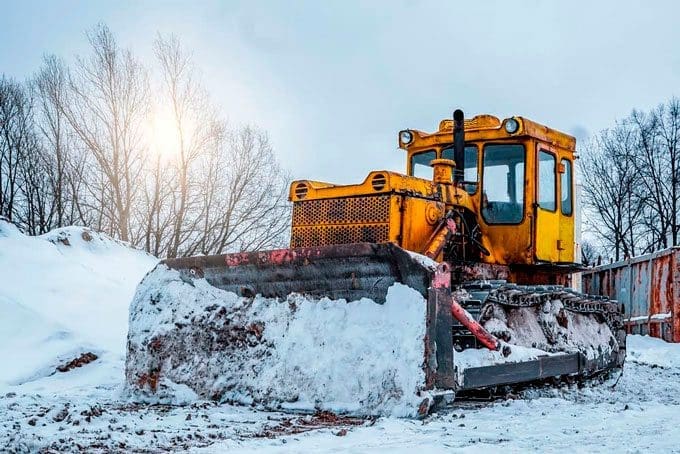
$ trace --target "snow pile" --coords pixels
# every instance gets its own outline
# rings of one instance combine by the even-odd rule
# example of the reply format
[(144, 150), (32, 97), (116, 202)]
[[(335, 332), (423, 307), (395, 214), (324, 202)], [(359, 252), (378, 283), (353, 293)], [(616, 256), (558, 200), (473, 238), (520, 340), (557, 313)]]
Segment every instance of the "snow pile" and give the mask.
[(246, 404), (256, 403), (269, 408), (302, 409), (307, 410), (320, 409), (343, 413), (413, 416), (424, 398), (418, 395), (425, 382), (423, 367), (426, 303), (417, 291), (397, 283), (389, 289), (386, 304), (380, 305), (366, 299), (350, 302), (325, 300), (313, 301), (294, 294), (284, 301), (259, 297), (248, 299), (215, 288), (202, 279), (183, 281), (178, 271), (159, 265), (140, 285), (131, 306), (126, 377), (131, 389), (147, 397), (174, 400), (178, 391), (185, 392), (187, 386), (202, 397)]
[(53, 373), (57, 366), (74, 357), (83, 350), (94, 349), (75, 337), (73, 333), (56, 323), (4, 296), (0, 296), (0, 361), (4, 366), (0, 368), (0, 384), (21, 384)]
[(627, 338), (627, 352), (628, 360), (634, 362), (647, 365), (668, 368), (680, 368), (680, 344), (667, 343), (661, 339), (647, 336), (629, 335)]
[(150, 256), (83, 227), (70, 227), (56, 230), (40, 237), (25, 236), (12, 224), (0, 219), (0, 389), (31, 383), (54, 374), (56, 368), (87, 352), (91, 352), (100, 357), (96, 364), (120, 364), (124, 354), (127, 323), (127, 308), (137, 283), (158, 260)]

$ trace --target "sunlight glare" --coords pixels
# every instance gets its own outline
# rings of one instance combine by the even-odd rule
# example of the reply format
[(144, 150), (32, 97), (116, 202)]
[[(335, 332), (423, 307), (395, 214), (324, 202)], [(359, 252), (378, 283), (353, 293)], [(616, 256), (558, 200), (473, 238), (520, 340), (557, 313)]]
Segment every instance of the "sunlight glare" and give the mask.
[(176, 159), (179, 153), (180, 145), (180, 137), (178, 128), (172, 110), (168, 107), (163, 106), (155, 108), (150, 115), (149, 128), (149, 137), (150, 153), (164, 161), (172, 160)]

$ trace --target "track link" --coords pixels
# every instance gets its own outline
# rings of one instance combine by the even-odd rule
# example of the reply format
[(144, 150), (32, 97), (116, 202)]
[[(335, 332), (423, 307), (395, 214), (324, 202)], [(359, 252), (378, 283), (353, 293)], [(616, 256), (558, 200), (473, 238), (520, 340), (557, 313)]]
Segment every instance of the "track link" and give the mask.
[(524, 286), (512, 284), (507, 284), (495, 289), (489, 293), (485, 302), (490, 302), (510, 307), (525, 307), (538, 306), (554, 300), (560, 300), (566, 309), (575, 313), (590, 314), (599, 314), (604, 318), (612, 331), (623, 328), (623, 313), (619, 304), (604, 297), (582, 294), (567, 288), (560, 286)]

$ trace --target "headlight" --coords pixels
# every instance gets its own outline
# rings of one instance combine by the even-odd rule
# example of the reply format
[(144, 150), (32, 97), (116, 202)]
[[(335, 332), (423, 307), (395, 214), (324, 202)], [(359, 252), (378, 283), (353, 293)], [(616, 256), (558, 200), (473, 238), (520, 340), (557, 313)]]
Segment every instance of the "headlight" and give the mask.
[(410, 131), (406, 130), (400, 132), (399, 136), (400, 140), (400, 144), (407, 145), (411, 143), (413, 139), (413, 135)]
[(510, 118), (505, 120), (505, 129), (507, 133), (512, 134), (516, 133), (517, 132), (519, 128), (519, 124), (517, 120), (513, 118)]

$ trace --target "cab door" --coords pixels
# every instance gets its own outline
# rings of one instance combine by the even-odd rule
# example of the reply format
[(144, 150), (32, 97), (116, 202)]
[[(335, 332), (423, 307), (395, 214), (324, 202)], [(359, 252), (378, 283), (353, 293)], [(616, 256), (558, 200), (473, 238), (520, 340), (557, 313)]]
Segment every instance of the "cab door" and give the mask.
[(576, 236), (575, 229), (575, 207), (574, 196), (573, 161), (566, 155), (561, 157), (558, 166), (558, 174), (560, 201), (560, 243), (558, 243), (559, 258), (559, 262), (564, 263), (573, 263), (575, 260), (575, 240)]
[(534, 206), (536, 223), (535, 232), (535, 254), (538, 261), (551, 262), (555, 263), (560, 261), (560, 250), (561, 246), (560, 235), (560, 215), (558, 209), (557, 193), (558, 186), (557, 181), (558, 157), (556, 152), (549, 145), (539, 143), (536, 150), (535, 169), (535, 202)]

